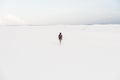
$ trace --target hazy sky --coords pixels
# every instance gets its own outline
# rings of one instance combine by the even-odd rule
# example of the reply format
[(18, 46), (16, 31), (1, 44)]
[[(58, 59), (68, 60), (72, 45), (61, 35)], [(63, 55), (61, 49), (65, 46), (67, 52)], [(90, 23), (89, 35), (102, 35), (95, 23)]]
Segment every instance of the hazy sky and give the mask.
[(40, 25), (57, 24), (69, 24), (67, 25), (74, 24), (95, 24), (99, 23), (106, 24), (120, 24), (120, 0), (0, 0), (0, 24), (10, 24), (8, 25), (15, 24), (25, 24)]

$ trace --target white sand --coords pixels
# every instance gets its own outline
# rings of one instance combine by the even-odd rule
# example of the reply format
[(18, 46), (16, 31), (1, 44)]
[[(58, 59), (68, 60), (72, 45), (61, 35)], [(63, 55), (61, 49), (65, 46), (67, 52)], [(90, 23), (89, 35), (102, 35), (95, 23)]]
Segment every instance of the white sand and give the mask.
[[(120, 25), (92, 25), (84, 26), (86, 25), (82, 25), (80, 26), (28, 26), (1, 26), (0, 29), (0, 80), (120, 80), (120, 29)], [(63, 35), (62, 45), (59, 45), (59, 42), (57, 37), (60, 31), (64, 34)]]

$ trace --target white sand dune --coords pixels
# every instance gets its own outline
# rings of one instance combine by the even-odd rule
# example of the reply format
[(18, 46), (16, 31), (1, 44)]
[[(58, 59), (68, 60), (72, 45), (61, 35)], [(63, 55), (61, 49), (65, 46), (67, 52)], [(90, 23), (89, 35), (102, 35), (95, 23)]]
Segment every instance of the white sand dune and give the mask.
[[(90, 25), (84, 26), (86, 25), (74, 26), (66, 26), (61, 26), (10, 26), (0, 26), (0, 80), (120, 80), (120, 25)], [(57, 37), (60, 31), (61, 33), (62, 31), (63, 37), (62, 44), (60, 45)]]

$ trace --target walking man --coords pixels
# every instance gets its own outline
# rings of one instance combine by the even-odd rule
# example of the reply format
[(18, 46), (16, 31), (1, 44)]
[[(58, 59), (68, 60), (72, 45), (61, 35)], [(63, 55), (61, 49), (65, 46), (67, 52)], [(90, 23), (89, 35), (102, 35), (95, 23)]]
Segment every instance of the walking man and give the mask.
[(58, 36), (60, 44), (61, 44), (62, 39), (63, 37), (61, 31), (60, 34)]

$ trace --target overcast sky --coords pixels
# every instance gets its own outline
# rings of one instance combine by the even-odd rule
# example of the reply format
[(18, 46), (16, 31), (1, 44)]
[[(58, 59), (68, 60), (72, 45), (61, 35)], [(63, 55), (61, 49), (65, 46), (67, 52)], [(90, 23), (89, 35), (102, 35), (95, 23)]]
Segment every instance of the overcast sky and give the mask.
[(76, 24), (74, 25), (85, 24), (120, 24), (120, 0), (0, 0), (0, 24), (5, 25), (23, 24), (40, 25), (50, 25), (48, 24), (62, 25), (67, 24), (65, 25)]

